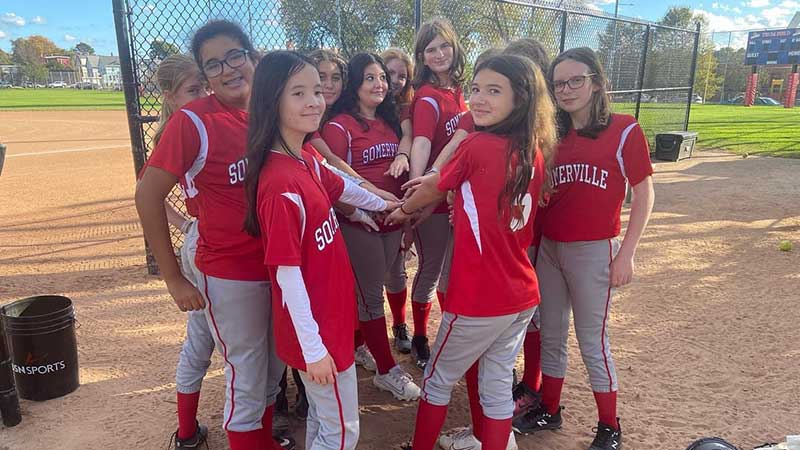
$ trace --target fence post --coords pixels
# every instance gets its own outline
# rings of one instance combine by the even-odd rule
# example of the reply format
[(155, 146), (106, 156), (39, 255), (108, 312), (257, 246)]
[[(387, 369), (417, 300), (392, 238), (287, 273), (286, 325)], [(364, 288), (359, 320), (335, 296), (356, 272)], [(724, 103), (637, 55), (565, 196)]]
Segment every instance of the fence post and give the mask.
[(422, 0), (414, 0), (414, 19), (415, 35), (419, 31), (422, 21)]
[(700, 21), (696, 23), (695, 39), (692, 59), (690, 71), (689, 93), (688, 94), (686, 113), (684, 123), (683, 131), (687, 131), (690, 118), (690, 112), (694, 93), (693, 89), (695, 80), (695, 74), (697, 63), (701, 26)]
[(645, 71), (647, 62), (651, 30), (651, 26), (648, 24), (646, 28), (644, 42), (644, 49), (643, 47), (641, 62), (638, 75), (636, 101), (635, 113), (634, 115), (638, 122), (639, 119), (642, 92), (646, 70)]
[[(128, 121), (135, 172), (138, 175), (145, 163), (145, 146), (141, 123), (138, 119), (139, 114), (137, 82), (135, 78), (128, 37), (127, 17), (129, 13), (127, 7), (127, 0), (113, 0), (112, 6), (119, 54), (120, 67)], [(145, 242), (145, 249), (148, 272), (153, 275), (158, 273), (158, 267), (146, 241)]]
[(568, 17), (567, 11), (563, 11), (562, 14), (561, 35), (560, 38), (560, 53), (565, 51), (566, 36), (566, 32)]

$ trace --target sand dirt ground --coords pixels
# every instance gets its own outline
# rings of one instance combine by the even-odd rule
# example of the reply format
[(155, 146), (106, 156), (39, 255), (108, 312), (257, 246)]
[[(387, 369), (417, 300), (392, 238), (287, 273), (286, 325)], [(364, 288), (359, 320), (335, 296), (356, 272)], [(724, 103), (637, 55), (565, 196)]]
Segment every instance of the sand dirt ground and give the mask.
[[(704, 152), (685, 162), (656, 164), (656, 208), (638, 253), (635, 282), (616, 295), (611, 322), (611, 337), (621, 385), (619, 410), (628, 450), (681, 450), (698, 437), (717, 434), (745, 448), (800, 432), (800, 250), (778, 252), (778, 241), (788, 238), (800, 247), (800, 160), (736, 157), (726, 153)], [(0, 450), (54, 449), (165, 448), (175, 427), (174, 367), (184, 332), (184, 315), (173, 305), (161, 281), (145, 272), (142, 235), (133, 205), (134, 173), (123, 112), (76, 112), (0, 112), (0, 141), (8, 144), (8, 154), (0, 181), (0, 304), (35, 294), (62, 294), (73, 298), (81, 326), (78, 330), (81, 388), (66, 397), (41, 403), (22, 401), (23, 423), (13, 429), (0, 428)], [(594, 402), (575, 341), (570, 339), (571, 364), (564, 392), (565, 422), (563, 430), (518, 439), (521, 449), (575, 450), (588, 448), (596, 420)], [(415, 404), (395, 402), (372, 386), (368, 374), (359, 369), (362, 433), (359, 449), (386, 450), (407, 439), (413, 428)], [(224, 380), (217, 356), (204, 385), (200, 408), (200, 420), (211, 427), (210, 449), (227, 449), (221, 422)], [(464, 386), (458, 386), (446, 427), (467, 424), (468, 412)], [(302, 423), (294, 422), (296, 438), (303, 435)]]

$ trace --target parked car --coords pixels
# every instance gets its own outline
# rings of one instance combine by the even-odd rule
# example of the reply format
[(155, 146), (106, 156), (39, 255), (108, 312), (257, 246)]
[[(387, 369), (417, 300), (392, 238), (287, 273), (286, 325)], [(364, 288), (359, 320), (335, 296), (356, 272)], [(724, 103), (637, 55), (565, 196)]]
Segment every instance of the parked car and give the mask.
[(704, 101), (703, 97), (697, 94), (694, 94), (693, 97), (693, 103), (703, 104), (704, 102)]
[(47, 85), (48, 88), (64, 88), (68, 85), (63, 81), (56, 81)]
[[(759, 96), (754, 99), (754, 105), (761, 106), (780, 106), (781, 103), (769, 97)], [(744, 97), (740, 95), (730, 99), (727, 101), (723, 102), (723, 104), (743, 104)]]
[(12, 87), (11, 83), (7, 82), (0, 82), (0, 89), (7, 89)]

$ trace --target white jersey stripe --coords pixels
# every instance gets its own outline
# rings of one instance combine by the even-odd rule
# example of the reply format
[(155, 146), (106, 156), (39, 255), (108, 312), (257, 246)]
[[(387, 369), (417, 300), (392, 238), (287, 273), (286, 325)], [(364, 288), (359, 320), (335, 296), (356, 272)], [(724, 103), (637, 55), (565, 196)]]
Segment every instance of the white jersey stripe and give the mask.
[(352, 155), (351, 148), (352, 138), (350, 132), (340, 124), (331, 120), (330, 124), (335, 126), (342, 130), (342, 131), (346, 136), (348, 144), (347, 154), (346, 159), (347, 165), (352, 165)]
[(299, 194), (295, 193), (286, 192), (282, 194), (282, 195), (297, 205), (299, 211), (301, 222), (301, 240), (303, 239), (306, 222), (306, 213), (303, 202), (302, 198)]
[(479, 252), (482, 255), (482, 244), (480, 234), (480, 228), (477, 208), (469, 180), (461, 184), (461, 193), (463, 198), (464, 210), (469, 220), (472, 231), (476, 241)]
[(184, 175), (186, 186), (185, 195), (189, 198), (197, 197), (198, 191), (194, 184), (194, 180), (204, 167), (207, 159), (208, 151), (208, 136), (207, 131), (201, 119), (193, 112), (186, 109), (182, 110), (192, 121), (197, 129), (200, 140), (200, 146), (197, 157), (188, 171)]
[(430, 97), (422, 97), (421, 100), (425, 101), (432, 105), (436, 113), (436, 120), (438, 123), (438, 121), (440, 117), (440, 109), (438, 103), (434, 98)]
[(626, 127), (621, 136), (618, 148), (616, 154), (616, 158), (618, 162), (621, 172), (622, 176), (627, 180), (627, 179), (622, 152), (628, 136), (634, 127), (638, 126), (638, 123), (633, 123)]

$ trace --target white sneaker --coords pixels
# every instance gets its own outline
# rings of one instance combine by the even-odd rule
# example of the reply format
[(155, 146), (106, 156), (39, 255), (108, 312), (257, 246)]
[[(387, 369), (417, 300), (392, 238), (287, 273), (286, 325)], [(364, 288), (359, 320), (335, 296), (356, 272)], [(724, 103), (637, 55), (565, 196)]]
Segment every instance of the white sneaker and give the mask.
[[(471, 428), (458, 428), (440, 436), (438, 443), (441, 449), (446, 450), (481, 450), (482, 447), (481, 442), (476, 439), (473, 434)], [(507, 445), (506, 450), (519, 450), (512, 430)]]
[(363, 344), (357, 348), (354, 355), (356, 364), (362, 366), (363, 368), (372, 372), (376, 372), (377, 366), (373, 356), (366, 345), (367, 344)]
[(399, 366), (393, 367), (387, 374), (376, 374), (373, 379), (375, 386), (382, 390), (389, 391), (397, 400), (410, 401), (417, 400), (420, 396), (421, 392), (420, 388), (414, 383), (412, 377)]

